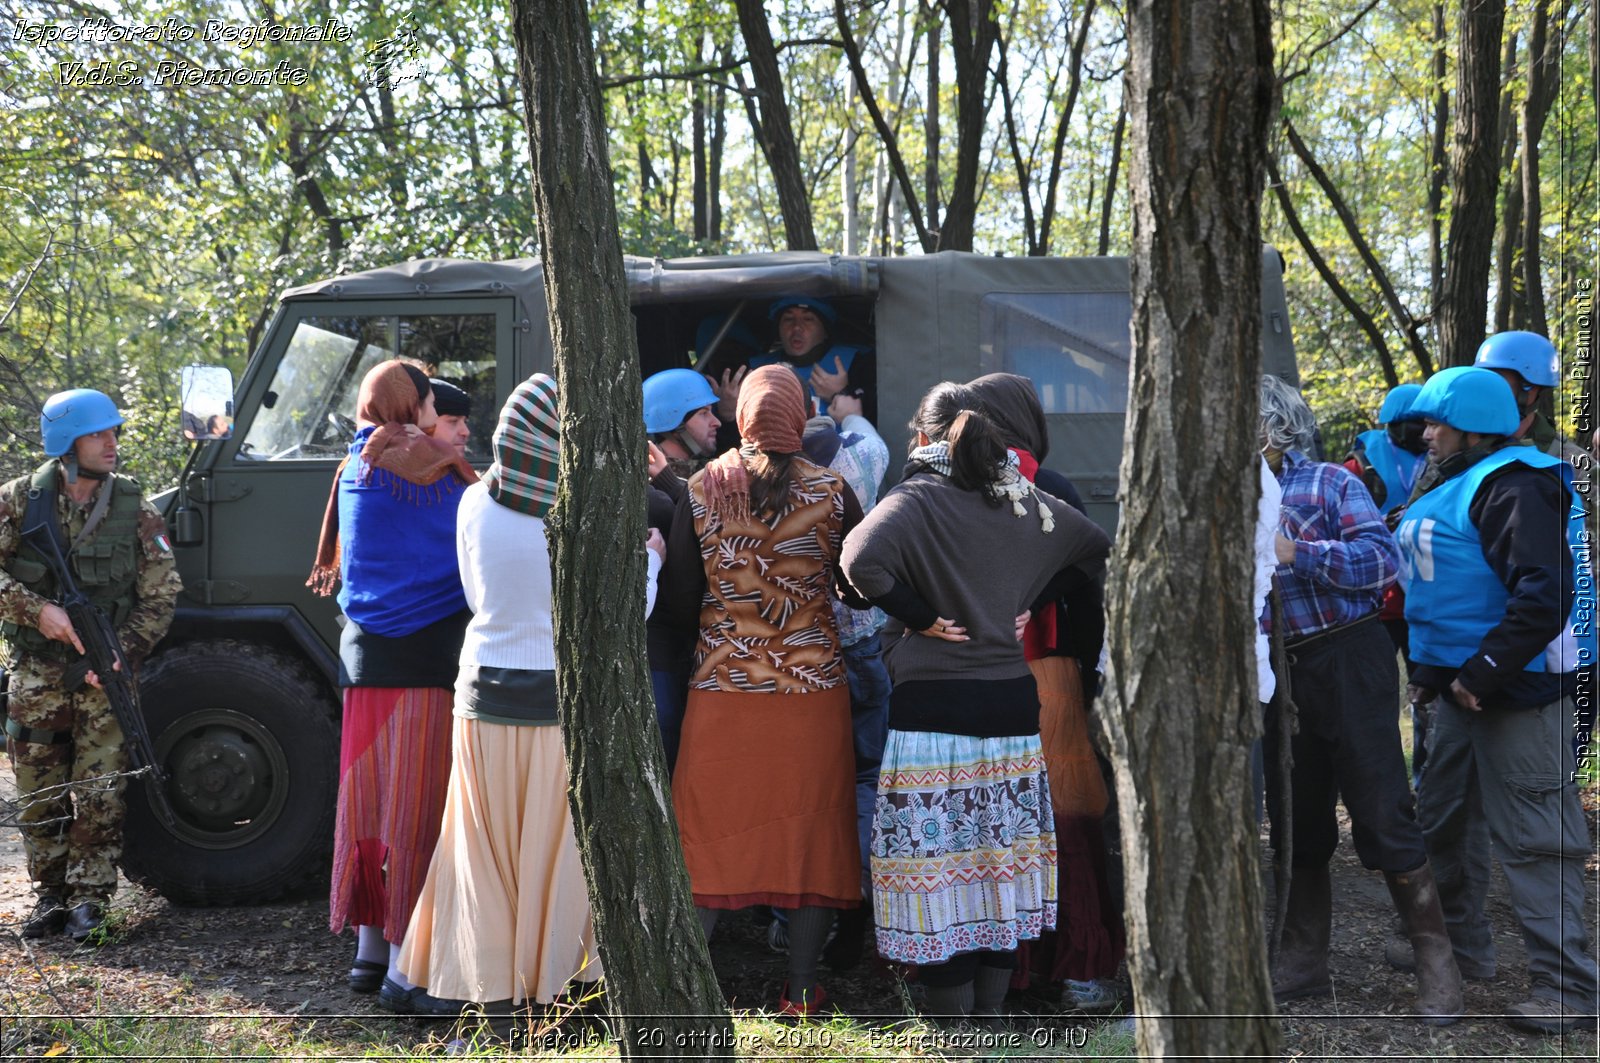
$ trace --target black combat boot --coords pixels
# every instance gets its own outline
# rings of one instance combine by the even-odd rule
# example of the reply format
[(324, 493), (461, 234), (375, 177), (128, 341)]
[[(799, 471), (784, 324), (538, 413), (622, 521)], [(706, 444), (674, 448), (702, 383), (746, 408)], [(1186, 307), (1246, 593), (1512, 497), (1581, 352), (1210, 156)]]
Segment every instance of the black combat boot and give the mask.
[(1386, 873), (1385, 878), (1412, 948), (1418, 988), (1417, 1013), (1430, 1025), (1442, 1026), (1454, 1023), (1462, 1017), (1464, 1006), (1461, 978), (1444, 920), (1438, 893), (1429, 864), (1425, 862), (1418, 868), (1407, 873)]
[(104, 919), (104, 905), (99, 902), (89, 901), (74, 905), (66, 915), (65, 924), (65, 931), (68, 937), (75, 942), (82, 943), (89, 939), (94, 932), (102, 926)]
[(39, 897), (32, 912), (22, 923), (21, 934), (24, 938), (35, 939), (60, 933), (66, 924), (67, 911), (59, 896), (44, 892)]
[(1279, 953), (1272, 972), (1272, 986), (1275, 1001), (1280, 1004), (1291, 1000), (1329, 996), (1333, 992), (1328, 967), (1331, 930), (1331, 875), (1327, 864), (1317, 868), (1293, 868), (1285, 919), (1280, 940)]

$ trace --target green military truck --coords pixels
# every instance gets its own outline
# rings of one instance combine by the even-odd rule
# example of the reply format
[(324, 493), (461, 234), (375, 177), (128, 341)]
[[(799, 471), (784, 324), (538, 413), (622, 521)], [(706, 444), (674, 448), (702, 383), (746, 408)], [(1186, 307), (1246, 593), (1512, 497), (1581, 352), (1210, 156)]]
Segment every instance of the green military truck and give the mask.
[[(305, 585), (334, 470), (354, 434), (358, 385), (370, 365), (395, 356), (416, 358), (472, 394), (470, 458), (484, 466), (499, 407), (515, 383), (553, 364), (540, 265), (535, 259), (493, 263), (423, 259), (289, 290), (232, 396), (213, 397), (215, 411), (185, 411), (186, 432), (199, 440), (176, 488), (157, 498), (171, 527), (184, 588), (172, 629), (141, 674), (143, 705), (180, 825), (171, 831), (155, 817), (142, 788), (131, 789), (124, 860), (127, 875), (184, 904), (235, 904), (271, 899), (327, 873), (339, 764), (338, 613), (334, 600), (315, 597)], [(732, 365), (747, 346), (772, 339), (767, 304), (790, 293), (828, 297), (840, 313), (835, 339), (876, 350), (878, 425), (896, 455), (904, 453), (907, 421), (919, 397), (933, 384), (1000, 370), (1033, 379), (1051, 424), (1050, 466), (1075, 481), (1093, 517), (1109, 528), (1114, 521), (1130, 361), (1128, 265), (1120, 258), (1011, 258), (949, 252), (927, 256), (882, 258), (789, 253), (671, 260), (629, 258), (626, 263), (643, 376), (668, 367)], [(1262, 303), (1265, 370), (1297, 381), (1278, 253), (1265, 248)], [(232, 415), (219, 422), (206, 432), (206, 412)]]

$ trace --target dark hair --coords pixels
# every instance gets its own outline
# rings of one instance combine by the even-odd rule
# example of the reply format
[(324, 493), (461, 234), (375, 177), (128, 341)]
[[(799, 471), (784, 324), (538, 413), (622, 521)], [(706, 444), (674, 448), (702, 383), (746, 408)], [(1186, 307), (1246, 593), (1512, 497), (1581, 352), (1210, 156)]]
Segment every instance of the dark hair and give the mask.
[[(913, 433), (920, 432), (934, 442), (945, 441), (949, 446), (952, 484), (963, 490), (983, 490), (998, 479), (1000, 464), (1004, 461), (1007, 448), (1004, 436), (993, 420), (983, 412), (984, 407), (977, 394), (967, 385), (941, 381), (924, 396), (909, 426)], [(910, 476), (927, 468), (914, 460), (907, 463), (905, 475)], [(992, 505), (999, 505), (998, 500), (983, 491)], [(911, 447), (915, 449), (915, 435)]]
[(944, 381), (936, 385), (924, 395), (908, 426), (911, 432), (909, 450), (916, 449), (916, 434), (920, 432), (936, 443), (947, 438), (956, 419), (962, 412), (981, 408), (981, 402), (967, 385)]
[[(999, 478), (999, 470), (1007, 451), (1005, 439), (993, 421), (977, 410), (968, 410), (958, 414), (946, 439), (949, 445), (952, 483), (962, 490), (983, 490)], [(999, 501), (986, 493), (992, 504), (998, 505)]]
[(792, 465), (796, 453), (771, 453), (758, 450), (752, 455), (747, 455), (744, 460), (749, 476), (749, 494), (751, 515), (765, 522), (776, 518), (787, 504), (792, 480)]

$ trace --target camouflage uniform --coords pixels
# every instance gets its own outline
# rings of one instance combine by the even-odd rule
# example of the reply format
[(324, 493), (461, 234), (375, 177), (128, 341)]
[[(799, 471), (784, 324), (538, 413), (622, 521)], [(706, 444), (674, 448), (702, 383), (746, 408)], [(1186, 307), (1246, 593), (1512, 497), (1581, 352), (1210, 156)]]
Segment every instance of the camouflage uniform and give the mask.
[[(46, 599), (26, 586), (37, 578), (24, 564), (21, 530), (32, 480), (60, 466), (53, 460), (38, 472), (0, 486), (0, 621), (8, 625), (3, 645), (10, 681), (7, 729), (32, 728), (7, 743), (23, 806), (20, 818), (30, 872), (37, 893), (59, 897), (69, 908), (87, 902), (104, 904), (115, 890), (124, 808), (122, 778), (101, 779), (127, 769), (121, 733), (104, 693), (86, 684), (68, 691), (63, 676), (80, 658), (70, 644), (44, 643), (36, 629)], [(162, 518), (130, 478), (113, 474), (99, 489), (131, 493), (138, 505), (120, 521), (107, 518), (81, 549), (108, 554), (111, 577), (128, 585), (122, 598), (129, 606), (116, 627), (128, 663), (136, 667), (168, 630), (181, 586)], [(73, 542), (85, 525), (96, 496), (82, 507), (58, 490), (57, 515), (67, 543)], [(77, 578), (83, 578), (82, 558), (75, 550), (70, 559)], [(110, 512), (120, 512), (114, 495)], [(120, 534), (122, 543), (102, 538)]]

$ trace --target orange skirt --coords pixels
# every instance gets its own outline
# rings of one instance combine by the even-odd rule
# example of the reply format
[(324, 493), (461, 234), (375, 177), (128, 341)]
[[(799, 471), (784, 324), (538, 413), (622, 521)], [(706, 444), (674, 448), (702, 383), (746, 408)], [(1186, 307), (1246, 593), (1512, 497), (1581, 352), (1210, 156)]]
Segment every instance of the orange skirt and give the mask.
[(1037, 683), (1040, 702), (1040, 738), (1046, 762), (1054, 812), (1058, 818), (1067, 816), (1099, 818), (1108, 806), (1108, 794), (1089, 736), (1078, 661), (1070, 657), (1050, 656), (1028, 661)]
[(859, 905), (861, 873), (854, 786), (854, 760), (848, 687), (842, 686), (814, 693), (782, 694), (690, 690), (677, 765), (672, 782), (673, 799), (695, 905), (706, 908), (734, 909), (763, 904), (784, 908), (811, 906), (847, 908)]

